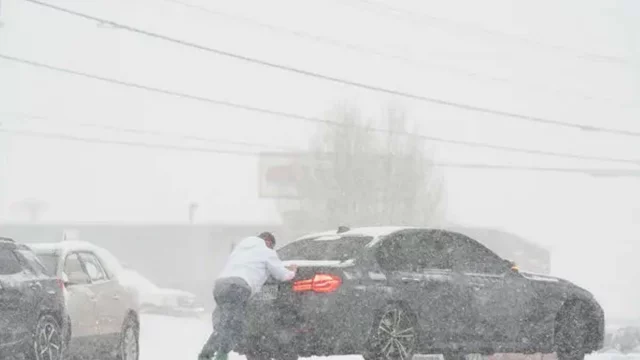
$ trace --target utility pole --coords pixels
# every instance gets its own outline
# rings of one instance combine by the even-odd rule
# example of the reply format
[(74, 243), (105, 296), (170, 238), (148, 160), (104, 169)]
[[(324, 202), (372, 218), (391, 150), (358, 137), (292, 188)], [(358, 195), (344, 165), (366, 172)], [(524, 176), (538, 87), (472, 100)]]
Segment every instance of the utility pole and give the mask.
[(196, 213), (199, 207), (199, 204), (195, 202), (193, 202), (189, 204), (189, 223), (194, 225)]

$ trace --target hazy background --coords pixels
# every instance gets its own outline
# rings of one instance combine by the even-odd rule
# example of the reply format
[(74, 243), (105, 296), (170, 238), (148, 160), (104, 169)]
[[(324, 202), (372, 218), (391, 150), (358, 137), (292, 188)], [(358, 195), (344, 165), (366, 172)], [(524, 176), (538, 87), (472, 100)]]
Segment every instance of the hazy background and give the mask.
[[(640, 4), (636, 1), (477, 1), (351, 0), (318, 2), (285, 0), (265, 2), (241, 0), (235, 2), (184, 0), (217, 13), (191, 8), (166, 0), (50, 0), (54, 4), (211, 47), (337, 77), (426, 96), (573, 123), (640, 132)], [(307, 116), (322, 116), (337, 103), (350, 103), (373, 117), (391, 102), (404, 109), (421, 134), (540, 150), (640, 160), (640, 138), (544, 125), (404, 99), (249, 64), (108, 27), (17, 0), (0, 1), (0, 53), (112, 78)], [(38, 138), (0, 132), (0, 222), (9, 223), (29, 220), (20, 203), (29, 198), (47, 203), (41, 222), (131, 222), (164, 223), (188, 222), (187, 206), (191, 201), (200, 203), (196, 223), (280, 223), (274, 201), (259, 198), (257, 157), (165, 150)], [(640, 177), (594, 177), (581, 174), (528, 172), (441, 168), (446, 182), (448, 220), (455, 223), (503, 228), (552, 249), (552, 273), (573, 280), (594, 292), (612, 317), (640, 317), (640, 266)], [(152, 143), (203, 146), (201, 142), (76, 126), (86, 123), (165, 131), (239, 141), (268, 145), (305, 150), (318, 124), (211, 105), (65, 75), (0, 59), (0, 128)], [(632, 165), (529, 155), (433, 143), (437, 161), (546, 167), (638, 169)], [(248, 149), (236, 146), (204, 144), (215, 149)], [(359, 46), (350, 49), (325, 39)], [(396, 56), (374, 56), (370, 50)], [(316, 36), (314, 41), (299, 32)]]

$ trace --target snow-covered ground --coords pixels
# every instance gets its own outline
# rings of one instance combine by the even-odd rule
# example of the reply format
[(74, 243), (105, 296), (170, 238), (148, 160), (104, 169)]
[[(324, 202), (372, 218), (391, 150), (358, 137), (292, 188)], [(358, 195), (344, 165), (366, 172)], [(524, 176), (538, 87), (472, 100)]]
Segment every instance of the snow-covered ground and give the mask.
[[(141, 328), (140, 339), (141, 353), (140, 360), (187, 360), (191, 359), (196, 360), (199, 351), (209, 335), (211, 330), (211, 326), (208, 316), (201, 319), (191, 318), (180, 318), (158, 315), (143, 314), (141, 320)], [(588, 356), (586, 360), (640, 360), (640, 353), (627, 355), (612, 353), (602, 353)], [(361, 356), (341, 356), (332, 358), (332, 360), (362, 360)], [(246, 360), (243, 356), (232, 354), (229, 360)], [(419, 356), (420, 360), (433, 359), (434, 357)]]

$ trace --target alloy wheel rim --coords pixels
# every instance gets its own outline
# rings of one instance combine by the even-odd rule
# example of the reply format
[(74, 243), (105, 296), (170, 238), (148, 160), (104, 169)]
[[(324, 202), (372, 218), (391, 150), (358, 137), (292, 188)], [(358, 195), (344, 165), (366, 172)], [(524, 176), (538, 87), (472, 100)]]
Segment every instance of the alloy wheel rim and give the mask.
[(379, 324), (377, 331), (377, 338), (379, 342), (381, 355), (386, 359), (391, 360), (408, 360), (412, 355), (415, 342), (416, 332), (413, 323), (406, 312), (401, 309), (393, 309), (384, 314)]
[(38, 360), (60, 360), (62, 351), (62, 339), (55, 325), (51, 321), (46, 321), (39, 326), (34, 345), (34, 349)]

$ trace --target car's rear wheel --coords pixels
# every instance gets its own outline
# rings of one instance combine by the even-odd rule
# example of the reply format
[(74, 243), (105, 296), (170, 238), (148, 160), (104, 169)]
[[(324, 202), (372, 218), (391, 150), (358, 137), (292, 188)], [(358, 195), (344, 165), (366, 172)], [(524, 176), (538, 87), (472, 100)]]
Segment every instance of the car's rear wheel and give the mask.
[(555, 337), (556, 353), (559, 360), (583, 360), (585, 356), (585, 351), (584, 346), (587, 332), (586, 309), (583, 303), (577, 302), (562, 310), (558, 320)]
[(418, 336), (418, 330), (416, 318), (412, 313), (399, 304), (389, 304), (377, 316), (369, 335), (367, 350), (363, 356), (366, 360), (376, 360), (380, 359), (391, 360), (410, 360), (413, 356), (416, 347)]
[(32, 360), (60, 360), (64, 359), (65, 342), (61, 327), (57, 320), (52, 315), (44, 315), (39, 318), (34, 334), (32, 347), (26, 355), (27, 359)]
[(124, 322), (120, 336), (120, 339), (118, 349), (118, 360), (139, 360), (139, 325), (136, 319), (133, 315), (128, 315)]

